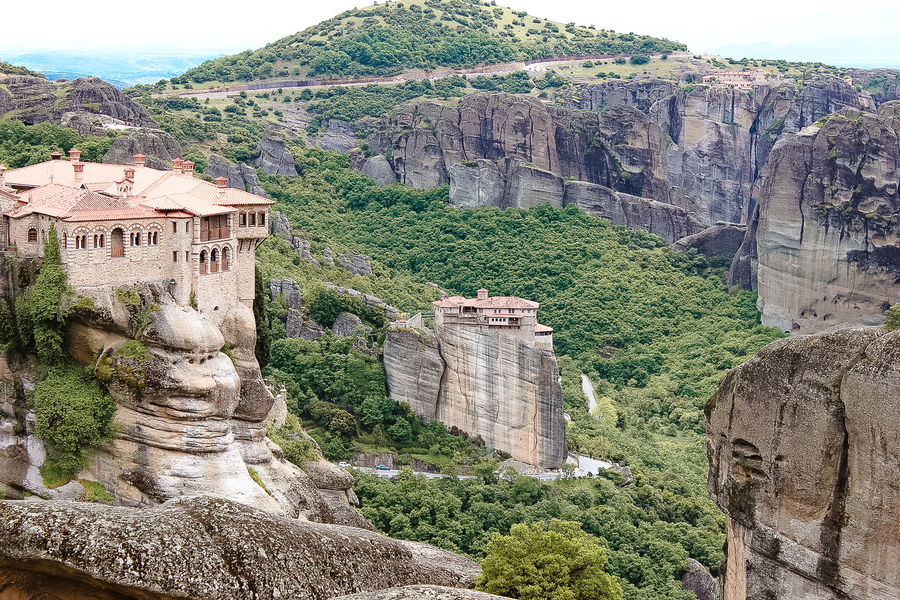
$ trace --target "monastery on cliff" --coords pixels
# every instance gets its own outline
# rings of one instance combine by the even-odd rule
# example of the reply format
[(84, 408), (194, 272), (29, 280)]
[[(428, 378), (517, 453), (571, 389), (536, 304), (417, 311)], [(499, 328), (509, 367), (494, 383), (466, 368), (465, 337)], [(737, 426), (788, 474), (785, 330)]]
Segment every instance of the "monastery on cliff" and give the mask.
[(226, 187), (226, 178), (219, 177), (215, 184), (193, 177), (194, 162), (173, 160), (174, 171), (161, 171), (144, 166), (145, 155), (134, 155), (134, 166), (80, 162), (80, 151), (73, 149), (67, 161), (55, 152), (48, 161), (7, 172), (0, 164), (0, 247), (23, 257), (41, 256), (51, 223), (56, 228), (63, 262), (72, 286), (126, 285), (168, 279), (177, 302), (187, 305), (193, 292), (200, 310), (215, 311), (219, 306), (240, 302), (252, 307), (255, 283), (255, 251), (257, 243), (267, 236), (268, 206), (275, 202), (241, 190)]
[(500, 296), (489, 297), (488, 290), (482, 288), (477, 291), (477, 298), (467, 299), (460, 296), (444, 297), (440, 300), (433, 302), (435, 326), (439, 328), (454, 327), (483, 327), (500, 330), (519, 338), (535, 348), (553, 351), (553, 328), (537, 323), (536, 312), (540, 303), (520, 298)]

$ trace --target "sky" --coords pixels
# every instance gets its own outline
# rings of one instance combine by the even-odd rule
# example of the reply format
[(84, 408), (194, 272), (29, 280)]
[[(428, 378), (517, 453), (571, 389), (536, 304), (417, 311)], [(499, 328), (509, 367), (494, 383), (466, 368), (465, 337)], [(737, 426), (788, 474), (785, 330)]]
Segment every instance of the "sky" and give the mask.
[[(246, 3), (224, 10), (222, 0), (199, 0), (140, 11), (137, 4), (113, 0), (92, 0), (90, 4), (45, 0), (37, 17), (30, 2), (9, 2), (3, 11), (4, 31), (0, 39), (0, 51), (59, 50), (135, 50), (158, 53), (231, 53), (247, 49), (255, 49), (349, 9), (370, 4), (371, 0), (332, 0), (324, 3), (307, 0), (265, 0), (262, 4)], [(752, 3), (694, 0), (685, 3), (666, 0), (613, 1), (573, 0), (498, 0), (498, 4), (557, 21), (664, 37), (686, 43), (692, 51), (700, 53), (725, 46), (770, 42), (777, 45), (821, 41), (823, 49), (840, 37), (897, 38), (896, 29), (900, 14), (900, 1), (854, 0), (851, 10), (845, 0), (757, 0)]]

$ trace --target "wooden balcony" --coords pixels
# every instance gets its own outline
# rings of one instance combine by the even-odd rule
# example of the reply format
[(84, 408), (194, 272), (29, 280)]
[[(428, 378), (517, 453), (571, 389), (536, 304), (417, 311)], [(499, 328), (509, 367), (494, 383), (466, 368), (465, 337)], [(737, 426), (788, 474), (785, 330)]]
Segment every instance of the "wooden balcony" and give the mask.
[(207, 230), (201, 230), (200, 235), (200, 241), (204, 242), (223, 239), (227, 239), (231, 237), (231, 229), (227, 227), (223, 227), (219, 228), (211, 228)]

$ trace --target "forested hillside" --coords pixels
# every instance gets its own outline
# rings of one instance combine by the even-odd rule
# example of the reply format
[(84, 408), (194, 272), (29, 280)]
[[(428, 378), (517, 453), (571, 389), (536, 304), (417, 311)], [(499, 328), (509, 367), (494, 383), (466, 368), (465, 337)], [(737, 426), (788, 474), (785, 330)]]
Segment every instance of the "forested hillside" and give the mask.
[(412, 69), (432, 70), (441, 67), (466, 67), (550, 57), (595, 54), (667, 53), (686, 49), (685, 45), (664, 39), (630, 33), (620, 33), (581, 26), (557, 23), (480, 0), (411, 0), (406, 2), (389, 2), (346, 12), (296, 34), (269, 44), (264, 48), (208, 61), (184, 74), (179, 82), (238, 81), (273, 78), (304, 77), (365, 77), (391, 75)]

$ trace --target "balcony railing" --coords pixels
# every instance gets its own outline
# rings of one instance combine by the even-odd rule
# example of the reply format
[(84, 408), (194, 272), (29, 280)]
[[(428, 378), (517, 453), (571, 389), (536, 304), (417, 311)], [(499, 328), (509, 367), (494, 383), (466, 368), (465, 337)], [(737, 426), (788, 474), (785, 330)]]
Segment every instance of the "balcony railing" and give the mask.
[(231, 231), (229, 227), (223, 227), (219, 228), (213, 228), (206, 230), (201, 230), (200, 235), (200, 241), (203, 242), (222, 239), (226, 239), (231, 237)]
[(124, 257), (125, 255), (125, 251), (124, 247), (112, 247), (111, 250), (111, 257)]

